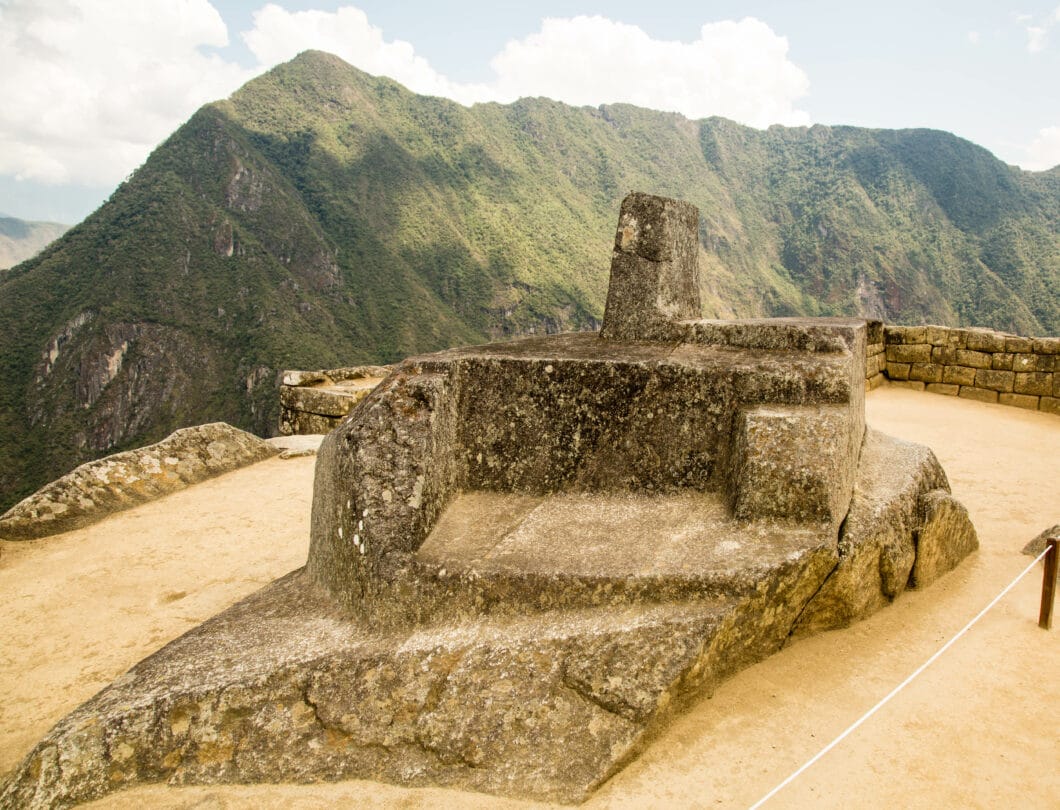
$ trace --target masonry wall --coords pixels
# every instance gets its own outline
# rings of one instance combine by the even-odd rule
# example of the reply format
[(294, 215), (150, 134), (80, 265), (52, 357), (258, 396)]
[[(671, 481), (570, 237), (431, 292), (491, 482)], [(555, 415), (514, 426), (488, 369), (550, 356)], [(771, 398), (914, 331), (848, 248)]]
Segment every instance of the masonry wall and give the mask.
[[(892, 384), (930, 392), (1060, 414), (1060, 338), (1026, 338), (979, 328), (885, 325), (882, 321), (868, 320), (866, 335), (866, 382), (870, 391), (889, 380)], [(333, 391), (308, 386), (365, 375), (365, 367), (317, 372), (286, 372), (281, 392), (282, 417), (281, 434), (329, 432), (372, 386), (362, 391)], [(371, 367), (372, 373), (380, 378), (389, 372), (389, 367)], [(315, 400), (328, 400), (329, 407), (323, 407)], [(313, 395), (313, 405), (305, 398)]]
[(893, 326), (870, 320), (866, 375), (869, 388), (875, 388), (886, 379), (895, 384), (930, 392), (1060, 414), (1060, 338), (1027, 338), (984, 329), (929, 326)]

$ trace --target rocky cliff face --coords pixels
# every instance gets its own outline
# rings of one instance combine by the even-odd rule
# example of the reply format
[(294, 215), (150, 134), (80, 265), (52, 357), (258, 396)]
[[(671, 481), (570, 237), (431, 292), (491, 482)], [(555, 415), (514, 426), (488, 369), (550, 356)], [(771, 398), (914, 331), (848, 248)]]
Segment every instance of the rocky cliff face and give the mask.
[(163, 414), (172, 418), (207, 404), (214, 377), (222, 372), (215, 348), (180, 330), (151, 323), (112, 323), (93, 328), (91, 313), (82, 313), (52, 341), (38, 366), (33, 385), (27, 393), (26, 408), (31, 427), (48, 430), (76, 425), (72, 440), (78, 452), (90, 455), (111, 451), (144, 434)]

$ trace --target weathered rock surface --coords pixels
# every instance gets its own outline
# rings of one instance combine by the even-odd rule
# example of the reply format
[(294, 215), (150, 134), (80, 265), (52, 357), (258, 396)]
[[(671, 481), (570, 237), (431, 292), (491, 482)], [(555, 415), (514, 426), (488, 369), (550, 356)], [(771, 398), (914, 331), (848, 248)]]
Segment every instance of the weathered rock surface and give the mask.
[(628, 195), (622, 203), (612, 256), (610, 281), (601, 335), (608, 340), (670, 340), (674, 321), (701, 317), (698, 263), (698, 209), (686, 202), (635, 192)]
[[(847, 500), (863, 429), (863, 355), (852, 352), (783, 352), (690, 344), (664, 349), (641, 343), (614, 343), (590, 334), (571, 334), (448, 351), (403, 362), (320, 447), (314, 497), (313, 533), (308, 571), (366, 620), (376, 621), (423, 604), (419, 599), (395, 598), (393, 591), (422, 593), (424, 578), (416, 575), (413, 557), (457, 491), (484, 491), (550, 495), (562, 492), (676, 494), (686, 491), (712, 494), (730, 503), (733, 496), (733, 427), (746, 409), (763, 405), (823, 407), (811, 420), (827, 419), (837, 455), (821, 469), (817, 487), (790, 487), (792, 495), (771, 513), (752, 516), (784, 521), (835, 522), (842, 518), (831, 513)], [(813, 431), (805, 431), (784, 446), (809, 465), (821, 444)], [(794, 458), (773, 458), (778, 489), (793, 480), (783, 472)], [(829, 484), (847, 491), (832, 495)]]
[(1036, 557), (1044, 551), (1046, 547), (1048, 539), (1052, 537), (1060, 538), (1060, 523), (1045, 530), (1024, 546), (1021, 553)]
[(385, 366), (359, 366), (315, 371), (284, 371), (280, 390), (280, 435), (323, 434), (335, 428), (341, 421), (392, 369)]
[(525, 617), (485, 617), (472, 621), (446, 619), (378, 634), (359, 628), (301, 571), (282, 579), (162, 649), (59, 723), (27, 757), (0, 794), (3, 808), (54, 808), (85, 801), (139, 780), (193, 783), (369, 778), (415, 785), (458, 785), (500, 794), (579, 802), (640, 749), (653, 731), (688, 700), (710, 692), (721, 679), (779, 649), (798, 610), (826, 574), (831, 561), (812, 558), (806, 564), (766, 570), (750, 593), (741, 598), (704, 598), (646, 606), (568, 610)]
[(281, 436), (273, 437), (266, 440), (272, 447), (277, 448), (281, 459), (287, 459), (311, 456), (315, 456), (324, 438), (324, 434), (298, 434), (300, 435)]
[(801, 521), (825, 521), (834, 532), (847, 514), (862, 436), (852, 430), (849, 409), (843, 406), (821, 405), (778, 406), (769, 405), (744, 410), (737, 424), (733, 468), (733, 513), (738, 518), (789, 518)]
[(795, 624), (794, 635), (805, 635), (851, 624), (885, 606), (909, 586), (915, 563), (920, 563), (917, 538), (922, 538), (925, 557), (920, 578), (913, 577), (917, 586), (927, 585), (978, 546), (974, 529), (965, 509), (951, 498), (945, 474), (930, 448), (899, 440), (870, 429), (866, 433), (849, 511), (840, 533), (838, 547), (839, 563)]
[[(622, 206), (603, 334), (561, 335), (455, 350), (407, 360), (386, 376), (322, 442), (317, 459), (308, 565), (167, 646), (61, 722), (18, 768), (0, 798), (3, 807), (52, 807), (88, 799), (135, 781), (214, 782), (372, 778), (412, 785), (445, 785), (566, 802), (580, 801), (632, 757), (673, 713), (722, 679), (778, 650), (793, 635), (841, 626), (886, 604), (914, 579), (922, 585), (946, 571), (974, 546), (974, 533), (931, 451), (866, 431), (864, 421), (866, 326), (853, 320), (712, 323), (695, 320), (696, 209), (675, 201), (633, 194)], [(320, 385), (319, 376), (306, 373), (291, 382)], [(309, 388), (299, 401), (309, 408), (317, 394)]]
[(888, 378), (898, 384), (920, 390), (1060, 414), (1060, 338), (1029, 338), (977, 328), (953, 328), (938, 326), (903, 326), (889, 325), (881, 328), (878, 342), (870, 341), (868, 385), (874, 387)]
[(11, 540), (33, 539), (72, 530), (98, 521), (110, 514), (179, 490), (206, 479), (270, 457), (279, 451), (260, 438), (223, 423), (213, 423), (179, 430), (157, 444), (116, 454), (84, 464), (15, 505), (0, 518), (0, 538)]
[(910, 581), (911, 586), (919, 588), (928, 586), (945, 573), (953, 569), (965, 556), (979, 548), (978, 538), (965, 507), (951, 496), (948, 486), (943, 489), (935, 489), (920, 496), (919, 503), (919, 524), (916, 534), (916, 558), (912, 569)]

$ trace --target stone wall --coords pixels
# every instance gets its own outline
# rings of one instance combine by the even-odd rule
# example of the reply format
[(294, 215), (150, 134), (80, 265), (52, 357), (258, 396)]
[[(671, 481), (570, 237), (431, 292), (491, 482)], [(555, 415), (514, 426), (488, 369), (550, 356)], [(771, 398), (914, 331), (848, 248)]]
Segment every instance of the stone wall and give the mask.
[(316, 371), (284, 371), (280, 388), (280, 410), (279, 435), (326, 434), (335, 428), (357, 403), (373, 390), (392, 369), (390, 366), (359, 366)]
[(869, 390), (874, 389), (886, 381), (885, 328), (883, 322), (878, 320), (868, 320), (866, 334), (866, 374), (867, 386)]
[(875, 388), (885, 380), (913, 389), (1048, 412), (1060, 415), (1060, 338), (1031, 338), (974, 328), (954, 328), (935, 326), (886, 326), (878, 321), (869, 321), (866, 376), (868, 388)]

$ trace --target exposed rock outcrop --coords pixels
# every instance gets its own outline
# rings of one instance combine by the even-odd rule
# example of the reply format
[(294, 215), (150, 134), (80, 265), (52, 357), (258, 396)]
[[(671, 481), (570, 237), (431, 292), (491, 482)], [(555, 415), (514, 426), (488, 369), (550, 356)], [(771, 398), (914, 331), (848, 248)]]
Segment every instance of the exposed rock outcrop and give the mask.
[(59, 723), (24, 761), (0, 794), (2, 806), (53, 807), (89, 799), (135, 781), (212, 782), (373, 778), (413, 785), (445, 785), (566, 802), (581, 801), (638, 752), (673, 713), (727, 676), (777, 651), (793, 635), (844, 625), (884, 605), (911, 583), (928, 584), (974, 547), (974, 532), (931, 451), (866, 431), (864, 420), (866, 326), (858, 320), (724, 322), (691, 320), (689, 291), (695, 288), (694, 209), (674, 201), (632, 194), (623, 205), (613, 264), (615, 278), (602, 334), (568, 334), (443, 352), (402, 362), (325, 438), (318, 453), (309, 559), (305, 569), (291, 574), (164, 648)]
[(793, 626), (793, 635), (801, 636), (847, 625), (867, 617), (892, 601), (909, 586), (925, 587), (979, 546), (966, 510), (952, 498), (944, 471), (929, 448), (900, 440), (870, 429), (866, 433), (849, 511), (841, 529), (838, 544), (839, 562)]
[(33, 539), (76, 529), (98, 521), (110, 514), (179, 490), (203, 480), (267, 458), (281, 451), (261, 439), (224, 423), (213, 423), (179, 430), (159, 443), (113, 455), (84, 464), (15, 505), (0, 518), (0, 538), (11, 540)]

